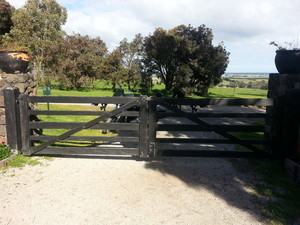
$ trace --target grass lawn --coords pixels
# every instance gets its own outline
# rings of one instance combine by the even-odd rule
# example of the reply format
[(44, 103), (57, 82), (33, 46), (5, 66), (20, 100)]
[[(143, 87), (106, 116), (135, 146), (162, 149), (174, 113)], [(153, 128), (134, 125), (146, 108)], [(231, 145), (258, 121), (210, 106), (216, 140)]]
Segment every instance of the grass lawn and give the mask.
[[(44, 122), (87, 122), (92, 120), (96, 118), (98, 116), (80, 116), (60, 115), (39, 115), (38, 118)], [(82, 111), (96, 111), (100, 110), (99, 107), (84, 105), (68, 105), (50, 104), (50, 110), (58, 110), (65, 111), (63, 110)], [(116, 135), (114, 133), (102, 134), (102, 130), (98, 130), (86, 129), (74, 134), (74, 136), (104, 136), (108, 137)], [(87, 142), (89, 141), (85, 142), (79, 141), (81, 142), (73, 141), (65, 141), (62, 143), (57, 143), (54, 145), (59, 146), (64, 146), (68, 145), (77, 146), (83, 146), (81, 147), (94, 145), (96, 143)], [(53, 136), (57, 136), (62, 134), (69, 130), (66, 129), (43, 129), (43, 135)], [(47, 109), (47, 105), (45, 104), (39, 104), (38, 106), (39, 110), (45, 110)]]
[[(112, 96), (113, 94), (112, 90), (80, 90), (82, 91), (74, 90), (61, 90), (54, 88), (52, 88), (51, 91), (51, 95), (54, 96), (86, 96), (99, 97), (103, 97)], [(40, 96), (44, 95), (43, 94), (43, 88), (41, 87), (39, 87), (37, 91), (37, 95)]]
[(217, 98), (266, 98), (267, 96), (267, 90), (254, 90), (246, 88), (220, 88), (216, 87), (214, 88), (210, 88), (209, 91), (209, 95), (206, 97)]
[[(220, 88), (217, 87), (209, 89), (209, 94), (204, 97), (213, 98), (266, 98), (267, 94), (267, 90), (254, 90), (246, 88)], [(102, 97), (113, 96), (113, 90), (102, 89), (70, 90), (60, 90), (52, 87), (51, 92), (51, 96), (83, 96)], [(171, 97), (173, 93), (163, 90), (165, 85), (161, 84), (155, 84), (152, 90), (147, 93), (142, 93), (149, 96), (151, 95), (154, 96), (156, 92), (161, 92), (165, 97)], [(39, 87), (36, 95), (43, 96), (43, 88)], [(191, 95), (187, 97), (201, 98), (201, 96)], [(127, 91), (125, 88), (125, 94)]]

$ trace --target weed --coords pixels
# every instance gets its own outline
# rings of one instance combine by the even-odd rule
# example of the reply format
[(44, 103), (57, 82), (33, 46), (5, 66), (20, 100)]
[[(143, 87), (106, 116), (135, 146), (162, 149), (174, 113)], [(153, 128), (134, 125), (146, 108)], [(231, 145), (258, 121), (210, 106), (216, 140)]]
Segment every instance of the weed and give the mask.
[(7, 158), (12, 155), (11, 149), (6, 145), (5, 146), (5, 142), (1, 142), (3, 143), (0, 143), (0, 161), (6, 158)]

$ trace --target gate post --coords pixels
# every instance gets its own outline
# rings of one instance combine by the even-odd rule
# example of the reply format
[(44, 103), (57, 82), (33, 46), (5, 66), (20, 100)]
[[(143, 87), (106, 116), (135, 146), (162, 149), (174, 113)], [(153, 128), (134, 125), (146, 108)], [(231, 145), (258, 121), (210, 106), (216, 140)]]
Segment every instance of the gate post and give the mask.
[(295, 89), (293, 90), (289, 90), (286, 95), (285, 101), (285, 105), (283, 121), (282, 138), (282, 144), (281, 148), (284, 155), (287, 158), (298, 161), (300, 158), (300, 142), (299, 138), (300, 112), (300, 101), (299, 103), (300, 95), (300, 90)]
[(267, 112), (270, 112), (272, 117), (270, 122), (271, 126), (271, 141), (272, 157), (284, 159), (286, 155), (286, 149), (284, 149), (284, 136), (286, 133), (284, 134), (283, 131), (285, 129), (284, 120), (285, 115), (288, 116), (285, 112), (285, 108), (287, 105), (286, 100), (287, 102), (287, 95), (290, 90), (295, 90), (299, 89), (300, 83), (300, 74), (269, 74), (268, 91), (268, 98), (274, 98), (274, 103), (273, 107), (267, 107)]
[(9, 87), (5, 89), (4, 88), (3, 94), (4, 92), (4, 105), (5, 109), (6, 129), (7, 143), (11, 148), (17, 150), (19, 153), (21, 150), (21, 144), (22, 146), (21, 139), (20, 118), (19, 108), (18, 103), (18, 98), (20, 93), (18, 88), (14, 87)]
[(21, 96), (20, 94), (19, 101), (20, 116), (21, 124), (20, 122), (22, 132), (21, 136), (22, 144), (22, 148), (21, 150), (23, 155), (31, 155), (30, 149), (31, 145), (30, 137), (29, 118), (29, 104), (28, 95), (26, 94), (22, 94)]
[(157, 154), (156, 143), (156, 139), (157, 121), (158, 117), (157, 112), (157, 105), (155, 101), (153, 101), (154, 97), (150, 97), (149, 100), (149, 156), (155, 158)]
[(148, 157), (149, 145), (148, 130), (149, 126), (148, 121), (148, 103), (147, 98), (143, 97), (142, 96), (140, 103), (140, 114), (139, 133), (139, 154), (140, 158), (146, 158)]

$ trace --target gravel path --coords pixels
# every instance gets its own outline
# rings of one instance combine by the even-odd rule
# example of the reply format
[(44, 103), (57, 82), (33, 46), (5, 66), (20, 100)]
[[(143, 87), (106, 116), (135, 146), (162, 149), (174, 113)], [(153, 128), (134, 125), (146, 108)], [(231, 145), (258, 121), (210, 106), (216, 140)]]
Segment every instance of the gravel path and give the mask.
[(234, 224), (246, 225), (263, 224), (264, 220), (259, 214), (252, 191), (249, 187), (261, 179), (251, 172), (251, 169), (245, 159), (197, 158), (165, 158), (161, 160), (149, 161), (143, 161), (128, 157), (121, 158), (85, 157), (78, 158), (74, 157), (67, 157), (63, 158), (56, 158), (52, 161), (44, 161), (44, 165), (34, 166), (27, 166), (23, 168), (10, 168), (4, 172), (0, 172), (0, 225), (29, 225), (33, 224), (42, 225), (71, 225), (126, 224), (130, 225), (179, 224), (195, 225), (202, 224)]
[(256, 182), (258, 178), (250, 173), (246, 163), (242, 159), (236, 160), (209, 158), (167, 158), (162, 161), (139, 161), (132, 159), (75, 158), (56, 158), (41, 166), (27, 166), (21, 169), (10, 169), (4, 173), (0, 173), (0, 224), (20, 225), (35, 224), (39, 225), (48, 224), (74, 225), (95, 224), (171, 224), (252, 224), (261, 224), (262, 219), (259, 215), (250, 190), (248, 186)]

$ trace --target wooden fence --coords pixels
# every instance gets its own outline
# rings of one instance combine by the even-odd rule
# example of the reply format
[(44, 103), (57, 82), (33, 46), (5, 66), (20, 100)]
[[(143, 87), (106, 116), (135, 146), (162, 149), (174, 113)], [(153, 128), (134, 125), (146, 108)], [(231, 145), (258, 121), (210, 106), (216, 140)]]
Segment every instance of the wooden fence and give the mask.
[[(257, 139), (241, 139), (236, 133), (254, 133), (267, 134), (271, 129), (270, 125), (263, 122), (272, 116), (263, 110), (256, 112), (237, 112), (233, 111), (221, 112), (214, 111), (214, 107), (233, 107), (241, 106), (268, 107), (273, 105), (273, 99), (169, 99), (153, 97), (73, 97), (51, 96), (37, 96), (19, 95), (17, 89), (12, 88), (4, 90), (7, 122), (7, 135), (9, 145), (26, 155), (41, 154), (66, 154), (70, 155), (79, 154), (124, 155), (131, 155), (143, 158), (159, 156), (211, 156), (232, 157), (265, 156), (271, 153), (268, 147), (270, 143), (269, 135), (262, 135)], [(30, 105), (43, 103), (58, 104), (87, 104), (98, 103), (116, 105), (120, 107), (114, 107), (109, 111), (63, 111), (30, 109)], [(54, 122), (33, 120), (41, 115), (97, 116), (88, 122)], [(120, 134), (115, 136), (75, 136), (79, 131), (88, 129), (97, 130), (115, 130)], [(66, 129), (67, 131), (56, 136), (50, 136), (38, 134), (40, 129)], [(137, 117), (139, 122), (125, 122), (105, 123), (108, 119), (115, 117)], [(89, 147), (67, 146), (59, 147), (58, 143), (63, 141), (73, 142), (90, 142)], [(203, 145), (214, 145), (221, 144), (223, 149), (216, 150), (203, 149)], [(247, 150), (236, 150), (228, 148), (224, 149), (224, 145), (232, 146), (232, 144), (243, 146)], [(259, 124), (253, 124), (251, 119), (259, 120)], [(214, 136), (197, 135), (206, 132)], [(168, 133), (169, 135), (161, 137), (161, 133)], [(198, 107), (199, 111), (193, 112), (194, 107)], [(174, 132), (181, 135), (171, 136)], [(228, 119), (234, 123), (227, 123)], [(221, 121), (219, 124), (214, 121)], [(118, 142), (118, 146), (113, 144)], [(133, 108), (138, 110), (134, 112)], [(190, 135), (192, 133), (197, 136)]]

